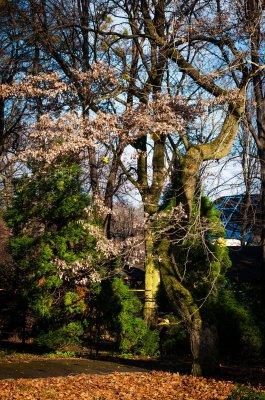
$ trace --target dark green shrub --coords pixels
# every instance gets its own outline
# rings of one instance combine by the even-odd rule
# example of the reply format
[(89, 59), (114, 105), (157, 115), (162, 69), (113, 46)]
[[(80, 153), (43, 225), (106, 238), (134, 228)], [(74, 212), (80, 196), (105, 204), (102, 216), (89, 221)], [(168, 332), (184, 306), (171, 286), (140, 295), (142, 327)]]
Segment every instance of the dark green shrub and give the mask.
[(161, 356), (164, 357), (178, 356), (182, 356), (189, 353), (190, 349), (189, 348), (189, 340), (187, 334), (183, 325), (179, 319), (175, 316), (171, 315), (168, 315), (164, 317), (170, 321), (170, 326), (160, 326), (160, 348)]
[(131, 292), (126, 284), (120, 278), (114, 278), (112, 285), (113, 295), (113, 300), (116, 305), (116, 310), (120, 309), (116, 317), (116, 322), (117, 326), (119, 350), (123, 353), (128, 353), (142, 355), (157, 355), (159, 350), (159, 332), (156, 330), (150, 330), (145, 322), (136, 315), (142, 310), (142, 304), (135, 294)]
[[(16, 293), (17, 311), (14, 315), (14, 319), (21, 324), (22, 338), (25, 339), (27, 334), (34, 336), (40, 335), (38, 342), (53, 346), (67, 342), (67, 334), (74, 343), (81, 336), (76, 328), (80, 321), (85, 318), (87, 306), (85, 299), (87, 288), (89, 284), (89, 269), (94, 270), (99, 277), (102, 269), (103, 252), (96, 250), (97, 240), (86, 227), (87, 219), (86, 207), (90, 205), (90, 198), (83, 190), (80, 177), (81, 171), (79, 166), (67, 160), (55, 167), (51, 166), (43, 171), (33, 168), (31, 176), (25, 176), (15, 181), (15, 192), (12, 205), (5, 213), (5, 218), (13, 234), (9, 241), (9, 246), (15, 265), (15, 271), (13, 275), (12, 290)], [(95, 223), (91, 216), (89, 223)]]
[(148, 355), (150, 356), (157, 355), (159, 351), (159, 331), (149, 329), (147, 325), (141, 317), (142, 303), (126, 284), (122, 279), (116, 277), (112, 280), (103, 280), (95, 289), (92, 296), (88, 300), (88, 307), (90, 311), (87, 320), (87, 325), (90, 332), (90, 336), (88, 340), (91, 350), (92, 348), (97, 352), (103, 347), (117, 351), (125, 355)]
[(240, 387), (236, 389), (235, 389), (231, 395), (226, 399), (228, 400), (265, 400), (265, 393), (257, 392), (249, 388), (244, 387)]
[(77, 322), (72, 322), (56, 330), (45, 333), (40, 333), (35, 341), (37, 345), (43, 348), (54, 349), (54, 350), (59, 349), (67, 349), (68, 346), (73, 345), (80, 345), (82, 342), (81, 338), (84, 332), (81, 322), (75, 321)]
[(263, 341), (262, 334), (251, 311), (244, 305), (237, 300), (233, 291), (226, 289), (221, 291), (218, 315), (218, 328), (221, 347), (223, 352), (227, 352), (233, 355), (239, 355), (252, 358), (259, 357), (262, 349)]

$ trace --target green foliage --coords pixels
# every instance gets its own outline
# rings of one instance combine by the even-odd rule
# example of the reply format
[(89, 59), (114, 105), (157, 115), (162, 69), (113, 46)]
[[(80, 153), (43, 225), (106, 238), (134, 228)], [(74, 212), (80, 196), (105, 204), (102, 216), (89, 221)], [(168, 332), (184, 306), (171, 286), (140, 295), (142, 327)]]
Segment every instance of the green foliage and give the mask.
[(85, 312), (86, 308), (85, 300), (84, 299), (80, 299), (80, 297), (78, 293), (70, 291), (69, 291), (65, 294), (64, 301), (65, 308), (69, 313), (73, 314), (74, 313), (81, 314)]
[(103, 282), (96, 299), (96, 307), (98, 319), (95, 323), (105, 326), (105, 331), (109, 332), (117, 338), (117, 343), (118, 349), (122, 354), (141, 355), (154, 355), (158, 353), (159, 345), (159, 336), (158, 331), (149, 329), (145, 322), (139, 316), (142, 309), (142, 305), (140, 301), (134, 293), (130, 291), (128, 287), (121, 278), (114, 278), (112, 282)]
[(246, 387), (241, 386), (236, 389), (233, 392), (227, 399), (228, 400), (265, 400), (265, 393), (258, 392)]
[[(100, 252), (96, 251), (96, 240), (79, 221), (87, 217), (84, 209), (89, 205), (89, 197), (83, 192), (80, 177), (81, 171), (78, 165), (63, 162), (59, 165), (50, 167), (44, 171), (32, 170), (32, 175), (16, 180), (15, 185), (15, 193), (12, 206), (5, 212), (5, 218), (13, 233), (9, 245), (16, 267), (13, 285), (18, 298), (18, 313), (24, 316), (23, 322), (24, 326), (29, 318), (33, 321), (35, 334), (40, 330), (49, 330), (47, 340), (59, 344), (59, 338), (66, 336), (64, 324), (68, 323), (74, 323), (74, 319), (82, 317), (86, 310), (85, 297), (80, 297), (76, 287), (77, 273), (71, 270), (71, 265), (76, 261), (81, 261), (88, 258), (99, 262), (103, 256)], [(59, 260), (69, 267), (66, 281), (56, 265), (55, 259)], [(54, 329), (54, 339), (51, 338)], [(67, 325), (69, 330), (72, 325)]]
[(181, 356), (189, 353), (189, 341), (185, 330), (179, 318), (173, 315), (165, 315), (164, 318), (169, 319), (170, 325), (159, 328), (161, 329), (160, 338), (160, 348), (161, 356), (168, 358), (172, 357)]
[(120, 311), (116, 318), (117, 318), (119, 337), (119, 350), (123, 353), (129, 353), (143, 355), (156, 355), (158, 352), (158, 348), (159, 336), (158, 331), (149, 329), (146, 323), (140, 318), (135, 315), (142, 310), (142, 305), (139, 299), (131, 292), (130, 292), (128, 287), (120, 278), (115, 278), (112, 284), (112, 288), (114, 296), (114, 302), (120, 306)]
[(78, 355), (75, 352), (71, 351), (66, 351), (56, 350), (55, 352), (51, 353), (45, 354), (45, 356), (52, 359), (57, 358), (66, 358), (75, 357)]
[[(224, 286), (226, 280), (224, 277), (225, 273), (231, 264), (229, 257), (228, 251), (223, 238), (225, 231), (221, 223), (219, 211), (215, 209), (213, 203), (207, 198), (203, 196), (194, 204), (193, 212), (190, 220), (185, 229), (186, 234), (181, 242), (177, 245), (174, 255), (179, 271), (180, 275), (184, 277), (183, 283), (192, 295), (195, 301), (206, 297), (210, 300), (213, 295), (217, 295), (220, 287)], [(207, 295), (211, 292), (211, 296)]]
[(263, 339), (262, 334), (256, 321), (251, 311), (248, 307), (237, 300), (234, 293), (231, 289), (223, 289), (220, 294), (217, 316), (217, 321), (219, 321), (218, 327), (221, 345), (225, 350), (235, 355), (236, 354), (254, 358), (259, 356), (262, 349)]
[(208, 197), (204, 196), (203, 195), (200, 199), (200, 213), (202, 218), (206, 218), (208, 223), (207, 230), (208, 235), (224, 237), (225, 235), (225, 230), (221, 223), (221, 217), (220, 219), (221, 214), (219, 210), (215, 208), (213, 202), (210, 201)]
[(70, 345), (77, 345), (81, 344), (81, 338), (84, 332), (83, 327), (81, 322), (77, 321), (76, 322), (72, 322), (60, 328), (53, 331), (45, 332), (39, 334), (35, 342), (38, 346), (51, 349), (66, 348)]
[(15, 195), (12, 208), (6, 212), (6, 219), (15, 232), (27, 227), (31, 218), (36, 219), (41, 222), (45, 222), (49, 227), (55, 225), (57, 227), (84, 215), (84, 209), (89, 203), (89, 199), (87, 195), (82, 192), (80, 179), (80, 169), (77, 164), (67, 165), (67, 163), (63, 163), (57, 167), (52, 166), (44, 173), (37, 172), (33, 170), (33, 175), (24, 177), (15, 181)]

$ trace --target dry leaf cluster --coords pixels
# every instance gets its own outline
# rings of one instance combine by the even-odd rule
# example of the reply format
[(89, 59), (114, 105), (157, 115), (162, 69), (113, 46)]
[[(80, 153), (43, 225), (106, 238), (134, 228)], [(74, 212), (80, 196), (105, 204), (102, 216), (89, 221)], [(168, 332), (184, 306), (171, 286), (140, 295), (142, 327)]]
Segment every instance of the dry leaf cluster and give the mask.
[(191, 376), (168, 373), (169, 372), (153, 372), (149, 373), (116, 373), (108, 375), (81, 375), (55, 378), (33, 379), (4, 380), (0, 381), (0, 386), (1, 400), (50, 400), (54, 399), (81, 400), (192, 400), (225, 400), (231, 393), (235, 386), (232, 382), (217, 381), (213, 379), (195, 378)]

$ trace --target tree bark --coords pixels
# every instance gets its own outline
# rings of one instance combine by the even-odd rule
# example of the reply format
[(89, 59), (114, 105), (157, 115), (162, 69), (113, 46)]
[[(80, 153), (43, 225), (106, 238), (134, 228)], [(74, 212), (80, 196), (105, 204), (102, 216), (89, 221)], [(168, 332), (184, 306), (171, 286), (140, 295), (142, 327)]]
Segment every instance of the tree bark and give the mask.
[(262, 257), (262, 275), (263, 285), (265, 288), (265, 145), (263, 150), (259, 150), (260, 163), (261, 179), (260, 197), (261, 219), (261, 235)]
[(195, 314), (192, 318), (192, 323), (188, 330), (189, 331), (190, 341), (190, 346), (193, 359), (192, 363), (191, 374), (194, 376), (201, 376), (202, 374), (203, 367), (201, 364), (201, 356), (200, 358), (201, 353), (202, 331), (202, 321), (198, 311), (196, 316)]
[(4, 108), (5, 104), (4, 100), (0, 98), (0, 155), (2, 155), (4, 151), (5, 139), (5, 125), (4, 112)]
[(160, 265), (161, 273), (161, 277), (168, 297), (172, 307), (177, 313), (180, 316), (189, 335), (190, 347), (192, 358), (192, 364), (191, 373), (195, 376), (215, 374), (219, 368), (218, 342), (216, 329), (214, 325), (211, 326), (203, 322), (200, 314), (200, 310), (194, 299), (192, 294), (184, 285), (178, 273), (176, 263), (173, 263), (169, 255), (170, 253), (170, 244), (167, 239), (163, 239), (159, 245), (159, 252), (161, 259)]
[[(138, 181), (143, 202), (146, 221), (145, 232), (145, 250), (146, 254), (145, 265), (145, 295), (144, 318), (148, 325), (154, 325), (157, 319), (157, 297), (160, 281), (160, 274), (158, 266), (155, 265), (156, 242), (152, 218), (158, 213), (160, 199), (164, 184), (165, 152), (165, 138), (161, 138), (154, 143), (154, 147), (152, 163), (152, 168), (153, 174), (151, 186), (148, 185), (148, 176), (147, 171), (148, 167), (147, 162), (147, 157), (144, 155), (140, 156), (138, 160), (138, 168), (137, 172), (138, 176)], [(145, 137), (144, 146), (146, 152), (146, 139)]]
[(154, 256), (155, 250), (155, 244), (151, 226), (148, 223), (145, 229), (145, 253), (146, 251), (145, 260), (145, 294), (144, 315), (144, 319), (149, 326), (155, 325), (157, 318), (157, 297), (159, 288), (160, 280), (160, 273), (159, 269), (155, 264)]
[(198, 315), (194, 315), (193, 318), (191, 327), (189, 328), (190, 332), (190, 343), (193, 360), (191, 372), (193, 376), (209, 376), (215, 374), (219, 369), (219, 361), (218, 342), (217, 331), (214, 325), (204, 324), (198, 312)]

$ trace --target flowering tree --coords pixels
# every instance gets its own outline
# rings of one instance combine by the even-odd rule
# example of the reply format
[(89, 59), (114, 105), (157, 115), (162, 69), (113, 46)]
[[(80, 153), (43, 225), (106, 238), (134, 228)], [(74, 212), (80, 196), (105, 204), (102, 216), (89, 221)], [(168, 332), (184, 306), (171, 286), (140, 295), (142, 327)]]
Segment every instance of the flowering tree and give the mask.
[[(186, 305), (186, 321), (189, 328), (194, 358), (197, 361), (202, 333), (202, 320), (190, 293), (177, 277), (169, 243), (164, 242), (163, 261), (156, 257), (157, 238), (153, 231), (160, 226), (153, 222), (161, 220), (161, 232), (169, 231), (165, 224), (177, 226), (183, 219), (181, 238), (183, 243), (188, 231), (187, 227), (194, 224), (194, 205), (196, 201), (200, 168), (206, 160), (223, 158), (231, 149), (245, 105), (249, 80), (258, 73), (248, 63), (250, 32), (245, 30), (238, 12), (238, 3), (229, 3), (230, 9), (219, 1), (211, 1), (204, 4), (196, 0), (178, 4), (143, 0), (116, 2), (96, 2), (92, 6), (88, 1), (60, 2), (49, 0), (25, 2), (26, 6), (17, 9), (29, 26), (31, 38), (40, 51), (52, 60), (59, 75), (58, 89), (60, 93), (55, 112), (40, 112), (35, 123), (28, 125), (28, 146), (22, 157), (40, 160), (46, 164), (56, 163), (65, 154), (78, 154), (78, 159), (89, 164), (89, 176), (94, 202), (102, 196), (106, 213), (105, 230), (108, 237), (113, 197), (124, 175), (139, 192), (145, 211), (146, 289), (144, 315), (150, 325), (156, 321), (157, 306), (156, 301), (161, 272), (169, 298), (179, 311), (176, 293)], [(175, 201), (171, 211), (172, 225), (161, 211), (160, 203), (166, 184), (171, 180)], [(23, 95), (42, 97), (42, 92), (36, 92), (42, 83), (31, 78), (34, 89), (31, 93), (25, 82), (16, 86), (15, 91)], [(214, 117), (221, 109), (224, 116), (217, 125)], [(53, 109), (54, 103), (41, 100), (42, 111), (48, 105)], [(3, 86), (6, 96), (15, 96), (10, 87)], [(208, 115), (203, 125), (201, 115)], [(193, 372), (198, 373), (200, 368), (195, 365)], [(55, 78), (53, 85), (52, 94), (57, 84)], [(116, 13), (117, 18), (112, 20), (111, 15)]]
[[(71, 86), (71, 95), (68, 96), (67, 105), (72, 111), (78, 109), (78, 114), (83, 116), (85, 120), (90, 119), (91, 115), (101, 109), (105, 110), (112, 107), (112, 99), (123, 91), (114, 79), (113, 73), (109, 73), (110, 69), (108, 65), (112, 64), (102, 49), (102, 39), (97, 33), (98, 27), (108, 24), (107, 14), (108, 8), (104, 2), (90, 2), (86, 0), (79, 0), (72, 2), (56, 2), (50, 0), (45, 2), (35, 1), (25, 2), (23, 6), (17, 7), (23, 21), (27, 24), (29, 30), (28, 34), (39, 49), (41, 54), (52, 60), (53, 68), (59, 71), (64, 80)], [(112, 208), (112, 198), (120, 182), (119, 169), (116, 156), (108, 158), (108, 163), (102, 164), (102, 159), (107, 156), (106, 146), (101, 152), (97, 152), (94, 146), (87, 146), (86, 155), (86, 165), (89, 170), (88, 179), (91, 186), (93, 196), (103, 196), (105, 205), (110, 209)], [(110, 214), (107, 214), (105, 224), (106, 235), (110, 235)], [(119, 154), (123, 151), (118, 141), (111, 144), (116, 147), (115, 153)], [(104, 165), (104, 175), (100, 172)], [(104, 176), (104, 183), (102, 186), (102, 176)], [(90, 30), (92, 26), (95, 33)]]
[[(141, 192), (146, 214), (146, 295), (145, 318), (150, 322), (155, 319), (156, 305), (155, 299), (159, 282), (159, 271), (156, 267), (154, 254), (155, 242), (149, 222), (159, 210), (159, 202), (167, 176), (171, 175), (177, 203), (181, 202), (185, 209), (188, 222), (193, 225), (193, 210), (200, 169), (204, 162), (211, 159), (218, 160), (229, 153), (238, 130), (240, 120), (245, 108), (247, 89), (252, 73), (247, 58), (250, 54), (251, 33), (246, 30), (238, 11), (238, 4), (229, 4), (229, 10), (222, 2), (214, 1), (203, 5), (196, 0), (177, 5), (173, 2), (159, 2), (142, 0), (135, 2), (133, 6), (125, 0), (122, 9), (129, 24), (119, 29), (114, 24), (109, 28), (101, 29), (100, 33), (105, 37), (106, 46), (112, 49), (111, 39), (115, 37), (130, 42), (133, 56), (127, 64), (126, 46), (121, 45), (115, 49), (124, 63), (131, 101), (145, 103), (159, 94), (168, 92), (173, 98), (177, 90), (184, 92), (198, 91), (210, 117), (213, 109), (224, 109), (224, 117), (221, 124), (209, 134), (210, 118), (201, 130), (195, 120), (183, 125), (183, 129), (165, 132), (149, 128), (150, 138), (146, 135), (136, 138), (132, 145), (138, 154), (136, 156), (137, 161), (132, 174), (124, 165), (123, 170), (134, 185)], [(178, 297), (187, 307), (185, 320), (189, 328), (192, 349), (195, 360), (199, 360), (201, 338), (203, 330), (201, 317), (190, 293), (177, 277), (175, 266), (171, 258), (168, 263), (160, 264), (165, 287), (172, 304), (178, 308)], [(201, 368), (195, 361), (193, 372), (198, 374)], [(199, 96), (190, 97), (191, 102), (198, 103)], [(167, 146), (171, 146), (171, 154), (175, 157), (168, 157)], [(170, 254), (171, 249), (169, 245), (163, 255)], [(170, 112), (167, 117), (166, 122), (170, 122)], [(160, 105), (159, 112), (163, 113), (163, 109)], [(148, 154), (152, 158), (148, 164)], [(250, 39), (249, 43), (244, 42), (246, 38)], [(188, 122), (188, 118), (183, 119)]]

